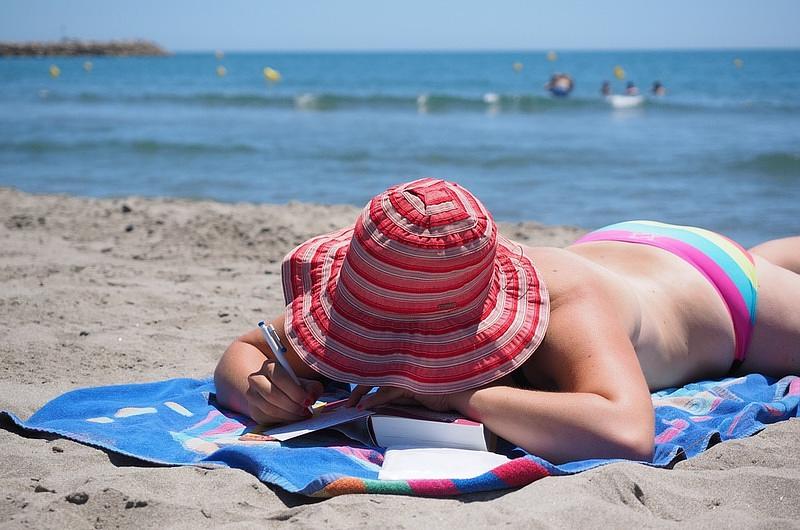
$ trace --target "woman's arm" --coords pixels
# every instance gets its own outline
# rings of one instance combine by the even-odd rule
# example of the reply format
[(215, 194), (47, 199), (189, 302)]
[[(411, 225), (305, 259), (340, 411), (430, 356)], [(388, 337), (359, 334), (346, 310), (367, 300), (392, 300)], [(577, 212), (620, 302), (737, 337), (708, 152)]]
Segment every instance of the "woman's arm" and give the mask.
[(482, 422), (492, 432), (534, 454), (555, 462), (595, 458), (620, 458), (650, 461), (653, 450), (653, 433), (652, 406), (648, 403), (649, 411), (591, 393), (544, 392), (501, 386), (494, 386), (456, 395), (451, 401), (455, 409), (466, 416)]
[[(555, 463), (592, 458), (619, 458), (648, 461), (652, 458), (654, 435), (653, 411), (648, 394), (646, 404), (617, 401), (592, 393), (545, 392), (504, 386), (491, 386), (444, 396), (419, 395), (397, 388), (382, 388), (379, 392), (365, 396), (358, 407), (368, 408), (391, 402), (408, 402), (412, 400), (435, 410), (456, 410), (465, 416), (481, 422), (495, 434), (531, 453)], [(359, 387), (357, 395), (367, 391), (367, 387)]]
[(623, 458), (639, 460), (651, 460), (654, 441), (654, 414), (649, 389), (628, 332), (626, 318), (608, 294), (589, 287), (582, 289), (576, 295), (561, 301), (553, 311), (544, 344), (534, 354), (533, 368), (540, 371), (555, 383), (558, 393), (497, 386), (456, 394), (449, 400), (455, 409), (467, 416), (483, 422), (493, 432), (531, 452), (557, 462), (587, 458)]
[[(502, 386), (490, 386), (449, 395), (432, 396), (415, 394), (397, 388), (384, 388), (374, 394), (364, 396), (358, 405), (367, 408), (391, 401), (413, 399), (426, 406), (440, 410), (450, 408), (485, 424), (492, 432), (532, 453), (556, 462), (590, 458), (623, 458), (639, 460), (651, 460), (654, 437), (654, 415), (649, 390), (630, 339), (616, 312), (610, 307), (607, 300), (595, 300), (599, 305), (594, 304), (591, 292), (575, 298), (575, 303), (563, 302), (553, 311), (545, 340), (529, 361), (531, 369), (537, 370), (558, 388), (558, 392), (547, 392)], [(365, 393), (360, 387), (354, 394), (356, 399)]]
[[(300, 360), (293, 350), (287, 351), (287, 358), (296, 374), (300, 377), (301, 386), (296, 385), (286, 371), (274, 360), (260, 330), (256, 328), (235, 340), (227, 349), (217, 365), (214, 376), (217, 400), (223, 406), (248, 415), (259, 423), (269, 423), (300, 420), (307, 416), (307, 406), (315, 401), (322, 392), (322, 383), (311, 378), (318, 375)], [(286, 341), (283, 335), (283, 316), (271, 321), (286, 345)]]

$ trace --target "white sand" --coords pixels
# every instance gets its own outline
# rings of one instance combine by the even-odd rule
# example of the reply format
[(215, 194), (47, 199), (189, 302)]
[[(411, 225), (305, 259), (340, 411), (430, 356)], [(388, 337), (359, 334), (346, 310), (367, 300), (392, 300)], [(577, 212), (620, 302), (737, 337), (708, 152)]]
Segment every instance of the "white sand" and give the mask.
[[(155, 199), (96, 200), (54, 196), (36, 196), (0, 188), (0, 406), (25, 418), (54, 396), (78, 387), (158, 380), (178, 376), (199, 377), (211, 374), (217, 359), (232, 338), (282, 308), (279, 261), (292, 246), (313, 235), (352, 223), (358, 211), (353, 207), (294, 204), (276, 206)], [(570, 477), (546, 478), (521, 489), (444, 499), (367, 495), (349, 495), (321, 501), (290, 494), (265, 485), (244, 471), (149, 467), (65, 439), (25, 438), (6, 424), (0, 433), (0, 526), (14, 528), (174, 528), (208, 526), (320, 528), (389, 527), (657, 527), (800, 527), (800, 421), (790, 420), (747, 439), (717, 445), (704, 454), (666, 471), (633, 464), (616, 464)], [(565, 245), (581, 232), (577, 229), (524, 223), (501, 226), (505, 235), (532, 244)], [(66, 501), (66, 495), (88, 493), (88, 501), (79, 505)]]

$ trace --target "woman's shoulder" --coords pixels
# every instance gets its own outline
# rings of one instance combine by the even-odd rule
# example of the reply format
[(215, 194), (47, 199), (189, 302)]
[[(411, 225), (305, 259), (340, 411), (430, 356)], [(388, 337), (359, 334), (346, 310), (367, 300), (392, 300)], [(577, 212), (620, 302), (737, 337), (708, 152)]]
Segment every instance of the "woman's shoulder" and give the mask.
[[(542, 247), (532, 247), (527, 250), (546, 286), (550, 297), (551, 325), (553, 329), (562, 328), (566, 330), (572, 329), (582, 322), (608, 330), (614, 329), (621, 335), (630, 336), (631, 332), (639, 325), (642, 316), (641, 297), (636, 283), (617, 271), (578, 253), (565, 249)], [(553, 333), (545, 339), (553, 339)]]
[[(550, 315), (548, 328), (543, 341), (536, 353), (525, 364), (523, 373), (535, 387), (548, 390), (553, 389), (570, 392), (600, 392), (606, 380), (613, 380), (614, 367), (631, 367), (637, 355), (631, 338), (641, 319), (641, 310), (636, 290), (602, 267), (581, 256), (562, 249), (543, 249), (533, 248), (531, 256), (550, 293)], [(598, 363), (605, 368), (598, 368)]]
[(587, 300), (592, 293), (607, 299), (622, 290), (626, 289), (620, 276), (597, 262), (571, 250), (553, 247), (524, 247), (524, 252), (531, 260), (546, 285), (553, 304), (557, 306), (570, 299)]

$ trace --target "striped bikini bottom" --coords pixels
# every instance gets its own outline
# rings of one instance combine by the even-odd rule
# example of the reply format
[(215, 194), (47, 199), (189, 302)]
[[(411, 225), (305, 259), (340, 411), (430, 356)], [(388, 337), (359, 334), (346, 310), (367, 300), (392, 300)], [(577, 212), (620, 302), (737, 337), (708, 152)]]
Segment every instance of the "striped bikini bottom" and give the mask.
[(722, 298), (732, 318), (735, 337), (734, 363), (732, 369), (736, 369), (744, 360), (755, 322), (757, 301), (757, 279), (753, 257), (737, 243), (715, 232), (695, 227), (675, 225), (651, 221), (628, 221), (607, 226), (581, 237), (574, 244), (602, 241), (614, 241), (644, 244), (663, 249), (681, 258), (693, 266), (708, 279)]

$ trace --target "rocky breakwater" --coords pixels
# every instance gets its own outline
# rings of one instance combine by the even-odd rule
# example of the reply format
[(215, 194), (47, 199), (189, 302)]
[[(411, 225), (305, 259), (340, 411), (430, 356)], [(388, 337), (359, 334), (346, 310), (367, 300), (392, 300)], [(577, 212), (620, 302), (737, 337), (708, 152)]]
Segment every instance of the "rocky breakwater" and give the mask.
[(142, 40), (124, 40), (103, 42), (99, 41), (87, 41), (72, 39), (65, 39), (54, 42), (0, 42), (0, 56), (166, 56), (170, 53), (153, 42)]

